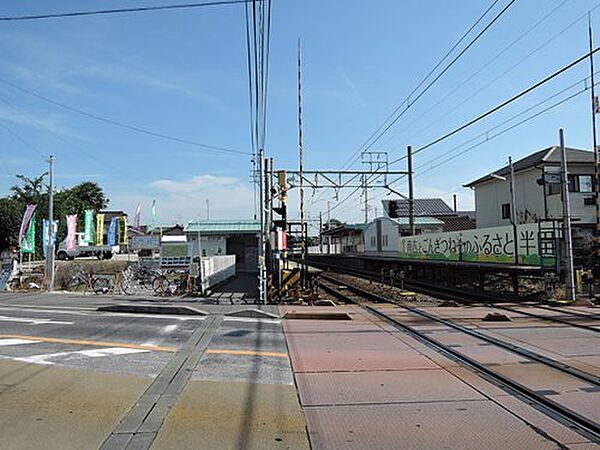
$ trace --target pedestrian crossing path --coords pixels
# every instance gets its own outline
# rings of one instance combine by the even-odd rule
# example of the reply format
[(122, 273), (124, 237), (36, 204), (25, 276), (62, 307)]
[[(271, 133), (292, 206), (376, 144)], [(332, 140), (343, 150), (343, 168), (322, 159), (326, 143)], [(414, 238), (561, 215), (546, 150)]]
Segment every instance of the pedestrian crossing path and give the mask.
[(80, 363), (91, 358), (119, 358), (139, 354), (159, 352), (174, 352), (178, 349), (171, 347), (165, 347), (148, 344), (123, 343), (75, 339), (66, 339), (51, 337), (11, 335), (0, 335), (0, 359), (9, 359), (22, 362), (45, 365), (53, 365), (57, 364), (70, 365)]

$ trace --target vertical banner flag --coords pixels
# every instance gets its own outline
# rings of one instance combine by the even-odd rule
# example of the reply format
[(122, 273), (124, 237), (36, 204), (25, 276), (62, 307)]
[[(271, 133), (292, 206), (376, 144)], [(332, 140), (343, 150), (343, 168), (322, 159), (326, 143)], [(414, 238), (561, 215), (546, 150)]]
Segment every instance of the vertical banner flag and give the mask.
[(126, 216), (122, 216), (118, 218), (118, 243), (121, 245), (127, 245), (127, 218)]
[(28, 228), (22, 240), (21, 245), (21, 253), (27, 253), (31, 254), (35, 253), (35, 214), (33, 214), (30, 219)]
[(18, 245), (20, 246), (29, 224), (37, 205), (27, 205), (21, 224), (18, 239)]
[(156, 225), (156, 200), (153, 200), (152, 204), (151, 213), (152, 219), (151, 224), (149, 230), (154, 230), (154, 229)]
[(137, 230), (141, 229), (140, 228), (141, 208), (141, 203), (138, 203), (135, 213), (134, 220), (133, 228), (134, 228)]
[(85, 210), (84, 223), (84, 240), (89, 244), (94, 243), (94, 210)]
[(108, 229), (107, 240), (107, 244), (110, 246), (115, 246), (117, 243), (117, 233), (118, 223), (117, 225), (118, 218), (116, 217), (112, 217)]
[[(48, 229), (48, 220), (44, 218), (43, 223), (43, 231), (42, 235), (43, 243), (43, 253), (45, 259), (47, 256), (48, 238), (49, 234)], [(56, 241), (56, 236), (58, 228), (58, 220), (53, 220), (52, 240), (52, 244), (55, 245)]]
[(77, 215), (66, 215), (67, 227), (66, 247), (67, 251), (75, 250), (76, 245), (76, 237), (77, 219)]
[(104, 214), (97, 214), (96, 217), (96, 245), (99, 246), (103, 245), (104, 231)]

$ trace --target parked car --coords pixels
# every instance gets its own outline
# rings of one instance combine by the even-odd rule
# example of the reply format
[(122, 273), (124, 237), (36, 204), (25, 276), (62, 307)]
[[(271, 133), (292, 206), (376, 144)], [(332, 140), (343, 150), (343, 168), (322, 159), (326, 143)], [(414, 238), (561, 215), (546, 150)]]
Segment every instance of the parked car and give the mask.
[(77, 233), (76, 244), (75, 248), (71, 250), (67, 250), (66, 239), (59, 244), (56, 251), (56, 255), (59, 260), (65, 260), (69, 259), (72, 260), (77, 257), (85, 257), (94, 256), (100, 259), (111, 259), (114, 253), (118, 253), (119, 249), (118, 245), (115, 246), (103, 245), (98, 246), (90, 244), (85, 241), (83, 233)]

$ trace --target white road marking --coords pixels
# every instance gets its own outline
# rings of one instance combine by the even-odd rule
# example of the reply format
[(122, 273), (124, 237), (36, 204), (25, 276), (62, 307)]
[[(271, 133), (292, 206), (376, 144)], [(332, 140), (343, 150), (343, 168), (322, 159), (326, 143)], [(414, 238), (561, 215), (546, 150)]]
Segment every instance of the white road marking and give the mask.
[(89, 350), (83, 350), (74, 353), (76, 353), (91, 357), (99, 357), (115, 355), (131, 354), (138, 353), (143, 353), (148, 352), (151, 350), (137, 349), (126, 348), (118, 347), (110, 347), (108, 348), (104, 348)]
[[(183, 316), (159, 314), (120, 313), (99, 312), (94, 309), (89, 312), (72, 311), (62, 310), (55, 310), (54, 307), (43, 309), (36, 307), (35, 308), (25, 307), (20, 308), (5, 306), (0, 306), (0, 310), (17, 311), (53, 313), (59, 315), (75, 315), (96, 317), (100, 318), (107, 317), (143, 317), (167, 320), (189, 321), (190, 320), (205, 320), (206, 316)], [(87, 308), (80, 308), (83, 310), (87, 310)]]
[(7, 358), (18, 361), (37, 364), (50, 365), (56, 364), (57, 363), (50, 360), (63, 356), (82, 355), (94, 358), (99, 357), (149, 352), (151, 350), (137, 349), (133, 349), (118, 347), (112, 347), (108, 348), (104, 348), (89, 350), (84, 350), (68, 352), (60, 352), (22, 357), (18, 357), (0, 356), (3, 358)]
[(223, 319), (224, 321), (241, 322), (256, 323), (260, 323), (277, 324), (281, 323), (281, 320), (277, 319), (252, 318), (236, 317), (228, 317), (226, 315)]
[(25, 323), (29, 323), (33, 325), (46, 324), (53, 324), (72, 325), (74, 322), (57, 321), (50, 319), (28, 318), (2, 316), (1, 316), (0, 317), (0, 321), (13, 322)]
[(0, 339), (0, 346), (8, 346), (25, 344), (40, 343), (41, 341), (30, 340), (22, 339), (12, 339), (7, 338), (3, 339)]
[(170, 324), (172, 325), (167, 325), (162, 328), (159, 332), (159, 334), (168, 334), (174, 332), (178, 327), (178, 325), (174, 324)]

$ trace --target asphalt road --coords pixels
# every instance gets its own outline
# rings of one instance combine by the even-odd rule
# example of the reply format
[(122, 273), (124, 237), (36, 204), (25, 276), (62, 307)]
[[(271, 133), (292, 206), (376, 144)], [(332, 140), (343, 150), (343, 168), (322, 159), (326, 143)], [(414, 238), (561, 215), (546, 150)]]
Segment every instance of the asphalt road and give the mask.
[[(193, 305), (209, 314), (205, 316), (136, 313), (97, 312), (97, 307), (112, 304), (156, 304), (144, 300), (89, 296), (5, 293), (0, 295), (0, 406), (0, 434), (11, 436), (9, 448), (98, 448), (109, 436), (121, 438), (117, 431), (142, 401), (155, 400), (159, 412), (162, 400), (170, 402), (159, 418), (150, 443), (158, 436), (162, 446), (169, 443), (171, 432), (182, 435), (178, 420), (168, 418), (171, 409), (188, 419), (186, 403), (190, 395), (206, 394), (206, 389), (224, 393), (204, 399), (222, 409), (221, 395), (233, 395), (225, 410), (219, 409), (219, 414), (241, 416), (255, 391), (247, 386), (262, 385), (275, 402), (281, 402), (281, 394), (287, 398), (292, 422), (299, 431), (294, 439), (305, 441), (303, 416), (297, 402), (284, 334), (279, 319), (271, 317), (243, 317), (257, 313), (238, 315), (241, 306)], [(172, 379), (179, 383), (177, 390), (164, 383), (165, 395), (147, 397), (163, 378), (170, 382), (166, 373), (176, 374)], [(272, 433), (281, 436), (281, 430), (259, 431), (256, 442), (272, 442)], [(238, 426), (250, 429), (251, 420), (240, 420)], [(76, 433), (78, 438), (71, 441), (65, 439), (63, 433)], [(169, 424), (167, 431), (160, 432), (163, 419)], [(268, 402), (261, 407), (270, 411), (276, 406)], [(49, 424), (46, 431), (38, 421)], [(196, 437), (192, 434), (188, 437), (191, 444)], [(185, 361), (179, 370), (178, 360)]]

